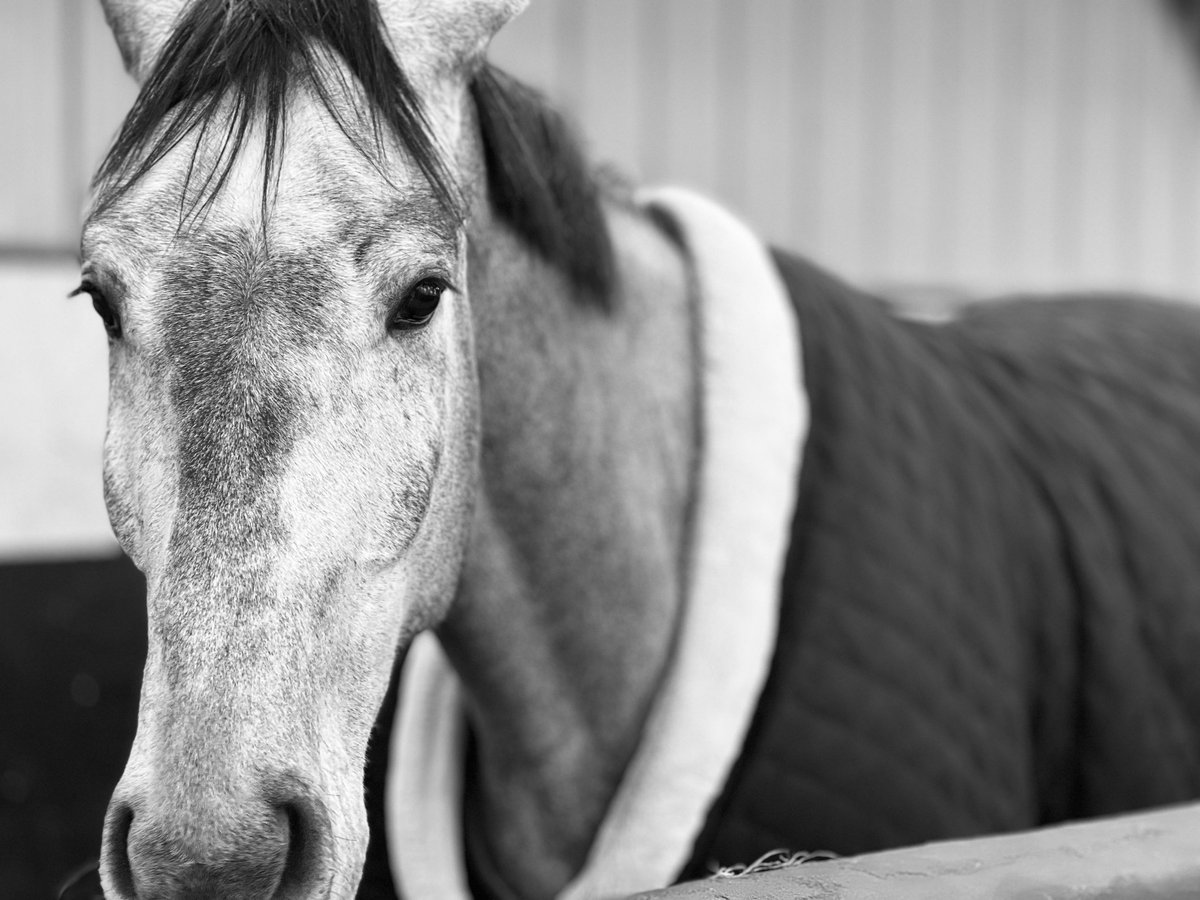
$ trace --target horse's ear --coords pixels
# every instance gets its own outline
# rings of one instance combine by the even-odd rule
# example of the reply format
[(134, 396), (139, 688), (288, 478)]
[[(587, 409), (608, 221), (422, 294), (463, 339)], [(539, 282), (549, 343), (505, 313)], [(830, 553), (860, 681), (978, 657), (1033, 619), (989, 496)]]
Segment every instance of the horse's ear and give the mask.
[(528, 5), (529, 0), (377, 0), (383, 22), (406, 70), (418, 76), (423, 73), (438, 76), (454, 73), (471, 73), (482, 59), (489, 41), (500, 28)]
[(186, 4), (185, 0), (100, 0), (106, 20), (119, 47), (126, 70), (140, 83), (150, 71), (156, 58), (169, 37), (179, 13)]

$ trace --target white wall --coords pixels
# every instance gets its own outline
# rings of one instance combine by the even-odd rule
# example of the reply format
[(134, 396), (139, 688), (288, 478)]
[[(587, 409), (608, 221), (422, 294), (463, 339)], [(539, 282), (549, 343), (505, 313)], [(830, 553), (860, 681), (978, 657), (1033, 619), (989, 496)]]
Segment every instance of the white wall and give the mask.
[(98, 3), (93, 0), (3, 0), (0, 4), (0, 120), (6, 122), (0, 150), (0, 376), (0, 560), (107, 553), (115, 548), (102, 503), (100, 461), (107, 391), (106, 340), (87, 298), (65, 297), (78, 283), (78, 225), (88, 178), (135, 93), (106, 30)]
[(0, 559), (107, 552), (114, 548), (102, 500), (100, 458), (107, 392), (106, 339), (87, 298), (66, 298), (78, 282), (78, 269), (72, 261), (0, 265), (0, 386), (0, 547)]
[(124, 75), (114, 43), (110, 40), (97, 0), (1, 0), (0, 5), (0, 120), (6, 124), (0, 142), (0, 250), (76, 251), (80, 215), (88, 179), (135, 94), (133, 82)]

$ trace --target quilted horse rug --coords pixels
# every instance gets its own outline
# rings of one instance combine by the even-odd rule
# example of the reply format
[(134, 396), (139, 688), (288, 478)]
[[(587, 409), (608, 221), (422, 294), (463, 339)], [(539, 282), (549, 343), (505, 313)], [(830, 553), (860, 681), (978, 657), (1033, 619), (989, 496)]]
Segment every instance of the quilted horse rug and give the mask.
[(948, 324), (911, 323), (795, 256), (775, 256), (799, 315), (811, 419), (785, 576), (778, 648), (743, 752), (699, 839), (685, 875), (703, 875), (712, 863), (745, 861), (775, 847), (856, 853), (933, 839), (1002, 831), (1200, 796), (1200, 401), (1200, 311), (1185, 306), (1108, 296), (1006, 301), (977, 306)]

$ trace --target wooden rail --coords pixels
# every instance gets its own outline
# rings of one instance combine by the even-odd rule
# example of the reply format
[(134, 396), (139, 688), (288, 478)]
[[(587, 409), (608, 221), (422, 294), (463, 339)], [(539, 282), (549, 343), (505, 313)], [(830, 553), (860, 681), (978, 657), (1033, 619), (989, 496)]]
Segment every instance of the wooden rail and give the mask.
[(800, 864), (733, 877), (716, 877), (638, 896), (644, 900), (742, 900), (772, 898), (795, 900), (988, 900), (1189, 900), (1200, 897), (1200, 803), (1001, 836), (937, 843), (850, 858)]

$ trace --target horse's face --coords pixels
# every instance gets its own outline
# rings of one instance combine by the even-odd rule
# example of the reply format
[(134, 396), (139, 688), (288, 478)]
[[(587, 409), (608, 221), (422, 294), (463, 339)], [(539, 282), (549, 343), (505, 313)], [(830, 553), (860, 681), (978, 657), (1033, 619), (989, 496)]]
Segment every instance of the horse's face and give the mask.
[(437, 619), (451, 595), (469, 508), (477, 414), (462, 239), (414, 172), (392, 194), (343, 141), (335, 125), (299, 109), (270, 218), (262, 222), (257, 155), (249, 147), (204, 222), (176, 237), (171, 217), (191, 149), (185, 146), (84, 231), (84, 283), (111, 309), (110, 406), (105, 455), (105, 491), (114, 530), (148, 579), (149, 645), (137, 739), (113, 808), (114, 841), (126, 841), (140, 897), (156, 882), (136, 873), (141, 858), (180, 852), (221, 864), (220, 853), (298, 839), (328, 841), (309, 850), (315, 860), (339, 864), (339, 853), (361, 853), (365, 835), (360, 788), (365, 745), (399, 639)]
[(462, 228), (435, 199), (425, 178), (392, 146), (389, 186), (311, 96), (299, 91), (293, 98), (276, 191), (263, 209), (261, 135), (253, 132), (208, 212), (178, 232), (180, 191), (193, 161), (217, 152), (223, 131), (193, 135), (85, 225), (82, 276), (110, 333), (110, 401), (104, 484), (111, 520), (122, 545), (148, 577), (149, 647), (134, 748), (109, 810), (102, 868), (110, 897), (346, 897), (354, 893), (367, 838), (361, 779), (366, 745), (398, 644), (443, 615), (452, 595), (471, 510), (478, 418)]

